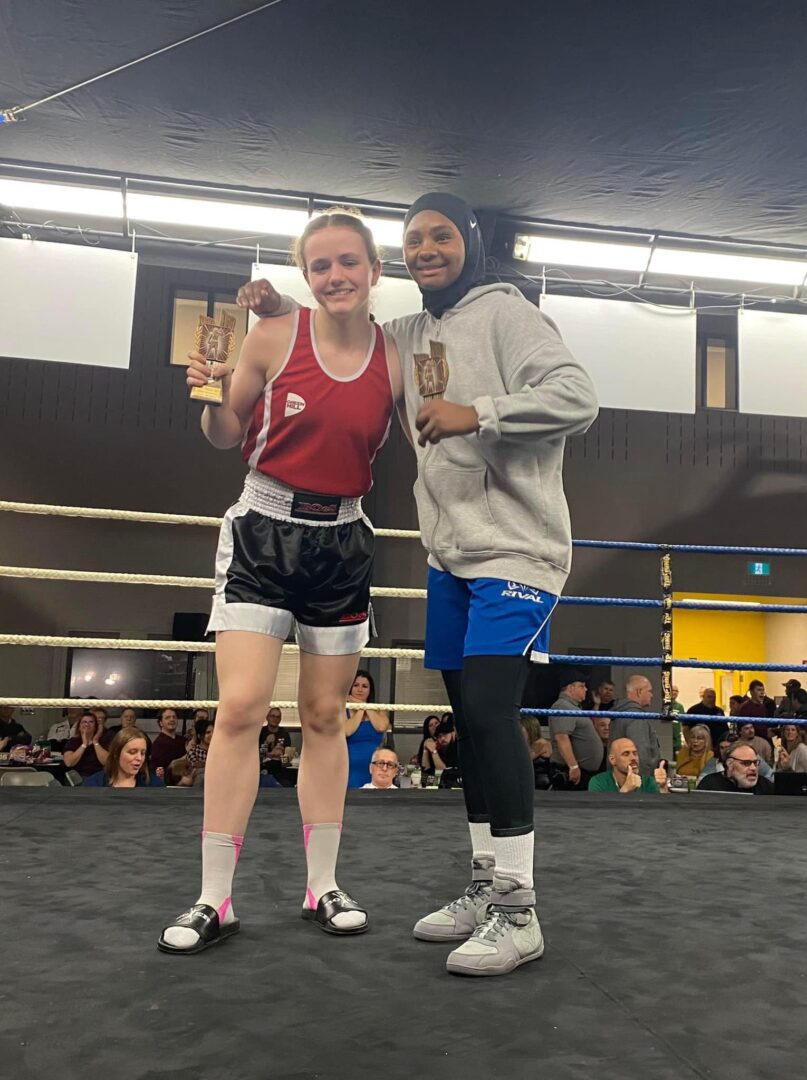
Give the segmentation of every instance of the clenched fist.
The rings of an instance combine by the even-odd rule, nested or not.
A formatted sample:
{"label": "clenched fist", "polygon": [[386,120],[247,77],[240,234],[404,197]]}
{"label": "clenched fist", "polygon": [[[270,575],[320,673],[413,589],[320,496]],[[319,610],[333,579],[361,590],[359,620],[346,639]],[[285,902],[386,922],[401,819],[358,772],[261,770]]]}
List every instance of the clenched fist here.
{"label": "clenched fist", "polygon": [[429,443],[437,443],[445,438],[473,433],[479,430],[479,418],[475,408],[439,399],[435,399],[424,404],[417,415],[415,426],[419,432],[418,443],[423,448]]}

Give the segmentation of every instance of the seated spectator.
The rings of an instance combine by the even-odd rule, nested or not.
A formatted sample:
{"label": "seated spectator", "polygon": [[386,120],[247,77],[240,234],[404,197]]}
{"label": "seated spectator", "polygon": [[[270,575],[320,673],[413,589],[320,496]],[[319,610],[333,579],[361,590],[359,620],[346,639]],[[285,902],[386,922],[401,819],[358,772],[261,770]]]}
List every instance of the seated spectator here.
{"label": "seated spectator", "polygon": [[106,709],[102,707],[92,707],[91,711],[95,716],[99,725],[99,734],[102,740],[102,744],[106,746],[106,740],[108,720],[108,713]]}
{"label": "seated spectator", "polygon": [[205,768],[207,755],[214,730],[214,723],[208,721],[198,742],[194,736],[191,742],[186,747],[186,756],[188,761],[195,770],[199,771]]}
{"label": "seated spectator", "polygon": [[185,756],[185,739],[178,732],[179,721],[176,711],[172,708],[163,708],[160,713],[159,720],[160,734],[156,736],[151,748],[149,760],[152,769],[168,769],[172,762]]}
{"label": "seated spectator", "polygon": [[702,774],[709,760],[713,758],[712,741],[709,729],[704,725],[695,725],[689,729],[687,744],[679,750],[676,759],[676,771],[677,775],[698,777]]}
{"label": "seated spectator", "polygon": [[173,760],[165,769],[165,784],[169,787],[188,787],[193,786],[194,780],[194,770],[185,756]]}
{"label": "seated spectator", "polygon": [[[127,707],[122,710],[118,719],[120,723],[110,726],[106,726],[101,740],[103,745],[108,749],[112,741],[119,731],[137,727],[137,713],[135,708]],[[147,756],[150,762],[150,756],[152,744],[149,736],[145,733],[141,732],[147,743]]]}
{"label": "seated spectator", "polygon": [[785,694],[775,713],[776,717],[797,719],[802,718],[807,719],[807,693],[802,688],[800,681],[795,679],[790,679],[784,684]]}
{"label": "seated spectator", "polygon": [[771,766],[773,762],[773,752],[771,743],[755,733],[755,725],[751,722],[743,722],[738,724],[738,731],[739,739],[738,741],[752,748],[757,755],[765,761],[767,765]]}
{"label": "seated spectator", "polygon": [[[722,735],[718,744],[717,754],[708,760],[699,778],[716,773],[723,773],[725,769],[725,759],[732,746],[739,740],[739,736],[734,733],[727,732]],[[773,781],[774,771],[763,759],[759,759],[759,775]]]}
{"label": "seated spectator", "polygon": [[102,771],[108,761],[108,751],[101,742],[102,733],[95,712],[87,710],[81,716],[76,735],[67,740],[64,746],[64,763],[67,768],[75,770],[84,779]]}
{"label": "seated spectator", "polygon": [[614,683],[609,680],[604,680],[592,691],[593,708],[599,711],[606,711],[614,708],[616,699]]}
{"label": "seated spectator", "polygon": [[679,714],[684,712],[684,706],[678,701],[679,689],[676,685],[671,685],[671,712],[675,714]]}
{"label": "seated spectator", "polygon": [[156,787],[164,787],[163,769],[157,769],[155,774],[150,774],[147,761],[147,745],[145,735],[135,727],[128,726],[117,733],[110,745],[107,760],[103,771],[92,775],[85,780],[83,786],[111,787],[115,788]]}
{"label": "seated spectator", "polygon": [[262,758],[272,757],[278,759],[282,758],[284,749],[291,746],[291,735],[282,725],[282,713],[279,707],[271,706],[267,712],[264,726],[261,729],[259,737],[259,745],[262,751]]}
{"label": "seated spectator", "polygon": [[776,768],[780,771],[786,771],[802,773],[807,772],[807,730],[804,726],[792,724],[784,724],[780,729],[782,744]]}
{"label": "seated spectator", "polygon": [[437,734],[441,721],[439,715],[431,714],[424,719],[422,731],[422,739],[412,764],[418,764],[423,776],[434,775],[436,767],[443,768],[443,765],[435,766],[433,755],[437,753]]}
{"label": "seated spectator", "polygon": [[698,783],[697,790],[767,795],[775,794],[773,782],[764,778],[759,775],[759,759],[751,744],[738,738],[729,749],[725,759],[725,772],[708,774]]}
{"label": "seated spectator", "polygon": [[[551,762],[560,767],[565,766],[567,772],[567,787],[572,790],[586,790],[590,779],[600,767],[602,760],[602,743],[589,716],[551,716],[549,725],[552,744]],[[560,669],[560,695],[551,708],[562,710],[580,710],[586,695],[587,689],[583,673],[575,669]]]}
{"label": "seated spectator", "polygon": [[[619,738],[627,738],[635,744],[639,753],[641,776],[652,777],[659,764],[661,748],[655,722],[638,716],[634,718],[613,718],[609,736],[610,743]],[[653,687],[649,680],[641,675],[633,675],[626,681],[626,697],[616,703],[614,712],[640,712],[652,711]]]}
{"label": "seated spectator", "polygon": [[[196,708],[192,715],[186,716],[184,723],[183,734],[187,741],[196,730],[200,724],[206,726],[210,719],[209,710],[203,707]],[[199,736],[197,731],[197,741]]]}
{"label": "seated spectator", "polygon": [[32,737],[26,730],[14,717],[14,706],[0,706],[0,752],[10,752],[12,747],[20,745],[31,745]]}
{"label": "seated spectator", "polygon": [[[453,769],[458,768],[458,757],[457,734],[454,722],[453,714],[449,712],[442,715],[435,739],[436,749],[433,758],[436,768]],[[437,764],[437,758],[443,762],[442,766]]]}
{"label": "seated spectator", "polygon": [[640,771],[640,762],[638,750],[635,744],[628,738],[619,738],[611,741],[608,754],[609,770],[593,777],[589,783],[588,790],[592,792],[617,792],[625,794],[634,792],[667,794],[669,790],[666,770],[660,764],[654,771],[654,776],[641,776]]}
{"label": "seated spectator", "polygon": [[364,789],[385,790],[397,790],[393,782],[399,773],[399,761],[395,751],[384,748],[379,748],[374,752],[369,767],[371,781],[363,785]]}
{"label": "seated spectator", "polygon": [[56,721],[49,728],[46,736],[51,745],[51,749],[63,750],[64,743],[75,733],[75,729],[80,721],[83,710],[77,707],[71,707],[64,710],[60,719]]}
{"label": "seated spectator", "polygon": [[520,720],[523,733],[529,749],[533,766],[535,787],[539,790],[548,790],[552,785],[553,768],[550,762],[552,748],[550,740],[543,737],[540,720],[537,716],[529,715],[521,715]]}
{"label": "seated spectator", "polygon": [[602,743],[602,759],[600,767],[597,771],[598,773],[606,770],[608,766],[608,744],[611,724],[612,722],[610,716],[596,716],[591,718],[595,729]]}

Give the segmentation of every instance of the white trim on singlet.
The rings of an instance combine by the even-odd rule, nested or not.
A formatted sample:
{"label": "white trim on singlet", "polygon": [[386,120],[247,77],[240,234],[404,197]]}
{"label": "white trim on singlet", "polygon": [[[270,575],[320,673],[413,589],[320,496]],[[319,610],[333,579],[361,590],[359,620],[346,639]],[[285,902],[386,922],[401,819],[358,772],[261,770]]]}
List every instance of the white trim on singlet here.
{"label": "white trim on singlet", "polygon": [[526,656],[529,652],[529,658],[532,663],[549,664],[549,654],[531,648],[540,635],[547,623],[551,618],[559,602],[559,597],[554,597],[555,601],[539,628],[530,640],[524,650],[522,655]]}
{"label": "white trim on singlet", "polygon": [[290,360],[297,342],[299,326],[299,308],[294,310],[291,338],[287,353],[279,369],[266,383],[264,391],[264,415],[262,425],[257,437],[255,447],[247,462],[251,468],[256,469],[266,446],[271,422],[271,407],[272,391],[274,382],[282,373]]}
{"label": "white trim on singlet", "polygon": [[[316,360],[323,373],[335,382],[350,383],[360,378],[365,372],[369,365],[378,340],[379,331],[383,341],[383,332],[374,322],[370,324],[372,330],[369,347],[363,363],[355,374],[348,376],[337,376],[328,369],[320,355],[316,340],[314,315],[316,309],[312,309],[309,324],[310,338],[313,352]],[[385,351],[386,353],[386,343],[384,339]]]}

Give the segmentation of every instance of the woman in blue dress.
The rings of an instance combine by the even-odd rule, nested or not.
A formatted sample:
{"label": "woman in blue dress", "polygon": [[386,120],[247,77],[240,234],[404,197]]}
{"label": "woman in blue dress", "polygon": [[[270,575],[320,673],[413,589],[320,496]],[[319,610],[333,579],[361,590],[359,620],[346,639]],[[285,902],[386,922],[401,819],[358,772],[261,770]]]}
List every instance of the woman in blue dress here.
{"label": "woman in blue dress", "polygon": [[[369,765],[374,752],[381,744],[385,734],[390,728],[389,720],[386,712],[370,709],[348,709],[345,728],[349,757],[349,767],[348,788],[361,788],[367,783],[369,772]],[[352,701],[368,703],[375,699],[375,689],[372,677],[367,670],[358,669],[348,699]]]}

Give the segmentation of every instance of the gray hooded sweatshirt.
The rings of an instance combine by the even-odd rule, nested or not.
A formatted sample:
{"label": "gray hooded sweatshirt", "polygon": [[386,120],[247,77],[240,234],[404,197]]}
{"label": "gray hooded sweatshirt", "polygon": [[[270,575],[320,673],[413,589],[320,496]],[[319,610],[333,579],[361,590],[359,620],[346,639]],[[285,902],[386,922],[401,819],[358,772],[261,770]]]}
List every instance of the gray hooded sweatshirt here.
{"label": "gray hooded sweatshirt", "polygon": [[[511,284],[493,284],[473,288],[438,320],[426,311],[393,320],[384,327],[397,343],[403,371],[407,417],[419,461],[415,490],[423,546],[429,551],[429,564],[463,578],[494,577],[560,594],[571,565],[571,530],[562,477],[565,437],[585,432],[598,414],[597,400],[591,378],[565,347],[555,326]],[[475,407],[480,421],[479,432],[419,448],[415,420],[423,403],[414,374],[414,353],[430,353],[430,341],[443,343],[449,371],[445,400]]]}

